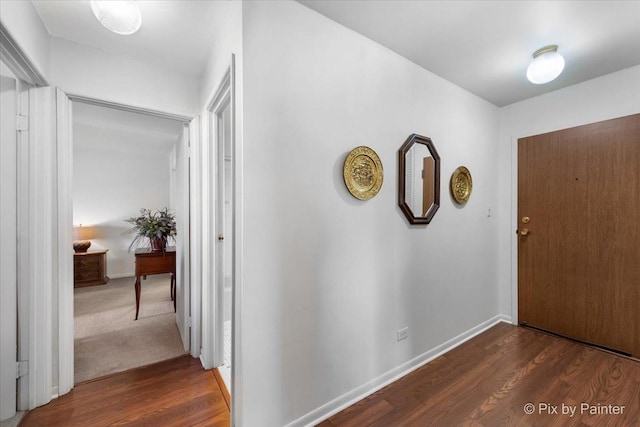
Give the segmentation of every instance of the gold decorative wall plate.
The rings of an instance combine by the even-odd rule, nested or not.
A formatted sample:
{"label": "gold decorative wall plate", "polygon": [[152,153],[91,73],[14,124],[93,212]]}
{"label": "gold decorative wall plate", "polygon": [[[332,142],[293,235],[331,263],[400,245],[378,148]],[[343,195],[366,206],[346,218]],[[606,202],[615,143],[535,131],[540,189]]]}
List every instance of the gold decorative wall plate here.
{"label": "gold decorative wall plate", "polygon": [[380,191],[383,181],[383,168],[379,157],[371,148],[364,146],[360,146],[353,149],[347,156],[344,162],[343,175],[345,184],[349,192],[356,198],[362,200],[367,200],[372,198]]}
{"label": "gold decorative wall plate", "polygon": [[454,172],[451,177],[450,185],[453,198],[459,204],[464,204],[469,200],[473,187],[471,174],[467,168],[463,166],[459,166]]}

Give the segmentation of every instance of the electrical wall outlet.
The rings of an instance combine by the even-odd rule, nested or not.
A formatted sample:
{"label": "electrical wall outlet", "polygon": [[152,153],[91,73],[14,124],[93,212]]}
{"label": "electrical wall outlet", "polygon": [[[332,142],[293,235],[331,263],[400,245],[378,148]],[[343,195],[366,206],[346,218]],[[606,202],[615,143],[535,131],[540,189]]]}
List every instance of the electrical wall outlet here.
{"label": "electrical wall outlet", "polygon": [[404,328],[398,330],[397,333],[397,341],[400,341],[406,339],[408,336],[408,327],[404,327]]}

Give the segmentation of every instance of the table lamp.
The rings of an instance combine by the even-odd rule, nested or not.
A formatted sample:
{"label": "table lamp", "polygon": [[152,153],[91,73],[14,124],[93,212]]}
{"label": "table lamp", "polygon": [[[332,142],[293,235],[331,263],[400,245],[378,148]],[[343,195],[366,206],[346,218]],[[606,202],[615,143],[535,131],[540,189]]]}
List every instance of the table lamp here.
{"label": "table lamp", "polygon": [[95,228],[92,226],[84,226],[81,224],[74,227],[74,237],[73,248],[76,253],[83,253],[87,251],[91,245],[90,239],[95,238]]}

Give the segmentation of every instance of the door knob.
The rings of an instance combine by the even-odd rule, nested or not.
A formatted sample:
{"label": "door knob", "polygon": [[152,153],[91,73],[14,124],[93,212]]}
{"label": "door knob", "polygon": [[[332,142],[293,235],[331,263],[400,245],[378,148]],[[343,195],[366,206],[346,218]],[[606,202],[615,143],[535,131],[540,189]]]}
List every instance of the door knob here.
{"label": "door knob", "polygon": [[530,230],[526,228],[522,228],[524,229],[520,230],[520,234],[521,236],[525,236],[529,235]]}
{"label": "door knob", "polygon": [[222,235],[218,235],[217,239],[219,240],[217,241],[222,241],[224,240],[224,236]]}

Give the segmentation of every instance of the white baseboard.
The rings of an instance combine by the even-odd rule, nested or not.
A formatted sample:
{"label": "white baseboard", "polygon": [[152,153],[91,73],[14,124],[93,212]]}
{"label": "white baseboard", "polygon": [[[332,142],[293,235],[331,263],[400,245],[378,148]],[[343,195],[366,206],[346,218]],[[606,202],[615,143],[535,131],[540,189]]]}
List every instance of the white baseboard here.
{"label": "white baseboard", "polygon": [[131,272],[131,273],[110,274],[108,274],[108,276],[111,280],[112,279],[126,278],[131,277],[131,278],[135,277],[135,273]]}
{"label": "white baseboard", "polygon": [[412,359],[359,387],[310,412],[286,425],[285,427],[314,426],[327,419],[337,413],[372,394],[393,382],[426,364],[432,360],[444,354],[495,325],[501,322],[512,323],[510,316],[498,315],[466,331],[438,346]]}

